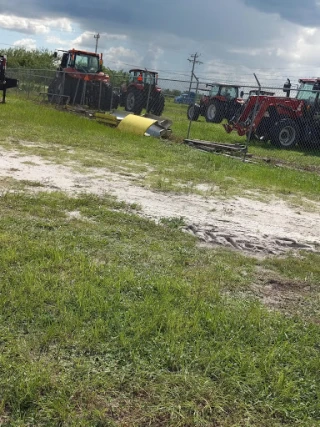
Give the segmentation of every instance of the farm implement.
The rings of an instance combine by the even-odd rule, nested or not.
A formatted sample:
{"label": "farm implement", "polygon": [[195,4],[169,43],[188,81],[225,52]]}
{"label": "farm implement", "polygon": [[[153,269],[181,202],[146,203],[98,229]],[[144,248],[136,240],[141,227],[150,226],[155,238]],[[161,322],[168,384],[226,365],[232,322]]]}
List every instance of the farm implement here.
{"label": "farm implement", "polygon": [[2,103],[5,103],[6,97],[6,93],[7,89],[17,87],[18,85],[18,80],[16,79],[6,77],[6,58],[4,55],[0,55],[0,89],[2,92]]}
{"label": "farm implement", "polygon": [[264,141],[270,141],[274,146],[285,149],[289,149],[299,144],[303,146],[320,146],[320,107],[319,103],[320,83],[320,78],[314,79],[299,79],[300,85],[295,98],[290,98],[290,82],[285,83],[283,90],[287,95],[282,97],[275,96],[261,95],[261,94],[250,96],[239,112],[226,124],[223,125],[227,132],[235,131],[241,136],[246,135]]}

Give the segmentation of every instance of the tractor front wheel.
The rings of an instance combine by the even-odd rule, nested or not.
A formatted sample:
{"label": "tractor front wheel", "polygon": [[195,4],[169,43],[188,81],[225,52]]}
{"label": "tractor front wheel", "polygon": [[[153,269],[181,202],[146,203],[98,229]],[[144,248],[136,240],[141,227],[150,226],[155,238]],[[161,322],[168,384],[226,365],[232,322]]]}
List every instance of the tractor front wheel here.
{"label": "tractor front wheel", "polygon": [[187,116],[189,121],[197,121],[199,117],[200,113],[200,106],[196,104],[190,104],[187,111]]}
{"label": "tractor front wheel", "polygon": [[298,124],[293,120],[288,118],[278,121],[280,122],[276,123],[271,133],[271,143],[276,146],[280,148],[287,149],[293,148],[297,143],[299,139],[300,133]]}
{"label": "tractor front wheel", "polygon": [[137,115],[140,115],[142,111],[143,107],[143,94],[138,90],[134,89],[127,91],[127,94],[125,102],[125,110],[129,112],[131,112]]}
{"label": "tractor front wheel", "polygon": [[216,101],[212,101],[208,106],[206,112],[205,118],[207,122],[215,123],[219,123],[222,121],[223,117],[223,113],[221,107],[221,105]]}

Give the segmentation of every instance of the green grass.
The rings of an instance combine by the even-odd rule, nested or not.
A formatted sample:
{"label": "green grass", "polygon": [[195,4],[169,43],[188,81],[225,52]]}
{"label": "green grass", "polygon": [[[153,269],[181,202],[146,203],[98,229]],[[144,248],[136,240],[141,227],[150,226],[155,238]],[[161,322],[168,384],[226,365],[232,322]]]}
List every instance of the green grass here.
{"label": "green grass", "polygon": [[[198,249],[192,236],[183,234],[169,223],[159,226],[135,216],[130,207],[111,199],[83,196],[76,199],[53,193],[30,196],[26,194],[5,194],[0,199],[1,224],[0,229],[0,383],[0,418],[10,426],[31,425],[61,426],[161,425],[184,426],[199,425],[242,426],[319,425],[319,326],[313,322],[268,311],[252,297],[240,298],[236,293],[245,291],[255,279],[258,264],[273,270],[275,274],[283,274],[284,261],[278,265],[272,260],[259,261],[228,251]],[[306,255],[300,262],[298,272],[312,264],[313,275],[306,278],[307,283],[320,282],[319,257]],[[69,212],[78,212],[77,219]]]}
{"label": "green grass", "polygon": [[[135,215],[137,206],[129,206],[110,197],[80,196],[74,199],[58,192],[28,194],[31,183],[26,175],[25,181],[16,182],[11,178],[0,179],[0,425],[9,426],[247,426],[320,426],[319,302],[320,254],[304,253],[277,258],[255,259],[230,250],[200,248],[193,237],[181,232],[184,218],[163,218],[159,225]],[[62,163],[85,169],[105,167],[124,174],[136,173],[138,182],[165,191],[196,191],[196,183],[217,187],[221,196],[251,190],[265,198],[280,194],[298,203],[303,198],[319,201],[319,175],[315,172],[306,172],[260,164],[248,164],[232,159],[199,152],[177,143],[123,134],[81,117],[9,96],[7,104],[1,106],[2,146]],[[183,113],[180,108],[174,121],[174,133],[183,132]],[[41,183],[34,182],[31,191],[41,190]],[[293,165],[300,158],[293,152]]]}
{"label": "green grass", "polygon": [[[107,167],[113,170],[120,170],[124,173],[135,173],[140,183],[162,191],[191,192],[198,193],[197,184],[208,184],[208,193],[225,196],[241,194],[246,191],[253,191],[263,197],[267,197],[269,193],[289,197],[306,197],[318,201],[319,197],[320,175],[316,172],[320,165],[319,157],[296,152],[291,152],[259,147],[255,148],[263,155],[273,159],[271,163],[245,163],[223,156],[200,152],[180,143],[137,136],[132,134],[121,134],[118,129],[108,127],[75,115],[53,109],[44,105],[28,102],[22,99],[11,97],[2,110],[2,146],[9,148],[15,148],[29,154],[37,154],[60,163],[76,162],[84,167]],[[184,117],[186,106],[169,104],[165,113],[172,113],[174,135],[181,139],[186,135],[188,123]],[[221,126],[202,122],[192,124],[199,127],[203,139],[223,140],[222,135],[229,138]],[[290,167],[273,167],[274,161]],[[309,169],[313,164],[315,170],[296,170],[305,168],[307,163]],[[40,143],[36,147],[33,142]]]}

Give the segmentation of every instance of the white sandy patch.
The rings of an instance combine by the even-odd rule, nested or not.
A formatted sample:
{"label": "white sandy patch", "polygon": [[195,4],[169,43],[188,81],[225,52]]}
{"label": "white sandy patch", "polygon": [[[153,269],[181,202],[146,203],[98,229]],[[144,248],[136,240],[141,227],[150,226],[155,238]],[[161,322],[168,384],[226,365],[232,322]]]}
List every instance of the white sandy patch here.
{"label": "white sandy patch", "polygon": [[285,202],[279,199],[269,202],[264,202],[242,197],[237,197],[225,200],[213,197],[204,197],[197,195],[180,195],[157,192],[135,185],[135,175],[123,177],[104,168],[92,168],[89,173],[77,173],[72,168],[55,164],[45,160],[38,156],[25,156],[16,151],[9,151],[2,149],[0,156],[0,177],[10,177],[17,180],[27,180],[41,183],[44,188],[61,190],[73,195],[84,192],[102,195],[106,193],[111,194],[128,203],[135,203],[141,205],[141,215],[156,220],[163,218],[183,217],[186,225],[185,231],[194,234],[203,242],[210,245],[223,245],[255,254],[280,254],[289,250],[304,249],[315,251],[319,250],[320,240],[320,208],[314,212],[310,212],[294,209]]}

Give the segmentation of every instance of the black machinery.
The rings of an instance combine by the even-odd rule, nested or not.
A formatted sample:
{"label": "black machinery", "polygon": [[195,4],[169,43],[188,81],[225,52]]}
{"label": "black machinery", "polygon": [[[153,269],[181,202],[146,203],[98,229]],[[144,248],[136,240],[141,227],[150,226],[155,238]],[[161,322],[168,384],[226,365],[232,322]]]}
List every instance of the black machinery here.
{"label": "black machinery", "polygon": [[17,79],[9,78],[6,77],[6,58],[4,55],[0,55],[0,90],[2,90],[3,94],[2,99],[2,103],[5,103],[6,94],[6,90],[10,88],[17,87],[18,85],[18,81]]}

